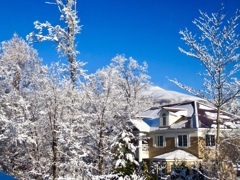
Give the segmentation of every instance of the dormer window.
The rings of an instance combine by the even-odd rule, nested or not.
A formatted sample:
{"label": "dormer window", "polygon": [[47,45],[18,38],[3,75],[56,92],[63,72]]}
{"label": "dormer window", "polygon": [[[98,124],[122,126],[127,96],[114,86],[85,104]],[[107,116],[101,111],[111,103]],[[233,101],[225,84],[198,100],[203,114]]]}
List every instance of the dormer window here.
{"label": "dormer window", "polygon": [[163,113],[162,116],[162,120],[163,126],[166,126],[167,124],[167,117],[166,113]]}
{"label": "dormer window", "polygon": [[169,116],[168,112],[164,111],[162,113],[161,111],[160,118],[160,126],[168,126],[169,124],[168,119],[169,121],[169,117],[167,116]]}

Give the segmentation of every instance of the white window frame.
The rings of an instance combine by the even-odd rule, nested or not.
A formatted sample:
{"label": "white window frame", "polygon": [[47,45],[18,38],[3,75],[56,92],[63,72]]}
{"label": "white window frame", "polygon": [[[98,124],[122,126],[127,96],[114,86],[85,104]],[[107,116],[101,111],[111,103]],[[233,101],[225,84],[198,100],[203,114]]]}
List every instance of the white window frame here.
{"label": "white window frame", "polygon": [[[209,148],[215,147],[216,143],[216,138],[215,134],[206,134],[205,137],[205,146]],[[207,136],[210,136],[211,137],[214,136],[214,145],[212,145],[212,141],[210,137],[210,144],[211,145],[207,145]]]}
{"label": "white window frame", "polygon": [[[163,110],[160,115],[160,126],[164,126],[168,126],[169,124],[169,113],[167,111]],[[164,125],[163,122],[163,114],[165,114],[164,118],[165,117],[166,118],[165,121],[166,119],[166,124]]]}
{"label": "white window frame", "polygon": [[[167,125],[167,115],[168,114],[164,113],[162,115],[162,125],[165,126]],[[164,122],[165,120],[165,124]]]}
{"label": "white window frame", "polygon": [[[183,134],[177,134],[175,137],[175,146],[181,148],[186,148],[190,147],[190,135],[185,133]],[[186,136],[187,138],[187,146],[179,146],[179,138],[178,137],[181,136]]]}
{"label": "white window frame", "polygon": [[[158,134],[154,136],[153,139],[153,146],[159,148],[167,147],[166,146],[166,141],[165,136],[161,134]],[[158,141],[158,137],[161,137],[159,136],[163,137],[163,145],[161,146],[159,146]]]}

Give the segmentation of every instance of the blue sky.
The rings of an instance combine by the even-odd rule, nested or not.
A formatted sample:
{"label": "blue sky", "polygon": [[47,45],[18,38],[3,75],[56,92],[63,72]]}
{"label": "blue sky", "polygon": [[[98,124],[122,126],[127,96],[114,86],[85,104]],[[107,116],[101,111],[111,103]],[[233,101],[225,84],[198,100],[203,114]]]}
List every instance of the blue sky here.
{"label": "blue sky", "polygon": [[[166,76],[172,79],[176,78],[181,82],[196,88],[202,88],[202,82],[197,73],[203,70],[199,62],[179,52],[178,47],[184,47],[184,43],[180,38],[179,30],[183,29],[186,27],[193,32],[197,32],[192,23],[193,19],[199,17],[199,10],[210,13],[219,11],[222,1],[230,18],[237,9],[240,9],[240,0],[138,0],[78,0],[77,5],[80,22],[83,27],[80,35],[76,36],[78,44],[77,48],[80,52],[78,59],[88,63],[84,68],[90,73],[94,72],[98,69],[109,64],[112,58],[117,54],[125,54],[127,58],[131,56],[141,63],[145,61],[149,64],[148,73],[151,77],[151,81],[156,85],[168,90],[173,90],[183,92],[175,85],[167,80]],[[54,5],[45,4],[46,0],[24,0],[20,1],[16,0],[9,0],[7,1],[2,1],[0,7],[1,26],[0,31],[0,42],[11,39],[14,33],[25,39],[26,35],[34,30],[33,22],[37,20],[41,22],[49,21],[53,25],[59,24],[59,13],[57,7]],[[38,50],[40,56],[43,60],[43,64],[48,64],[53,61],[58,61],[59,59],[53,43],[34,44],[34,48]]]}

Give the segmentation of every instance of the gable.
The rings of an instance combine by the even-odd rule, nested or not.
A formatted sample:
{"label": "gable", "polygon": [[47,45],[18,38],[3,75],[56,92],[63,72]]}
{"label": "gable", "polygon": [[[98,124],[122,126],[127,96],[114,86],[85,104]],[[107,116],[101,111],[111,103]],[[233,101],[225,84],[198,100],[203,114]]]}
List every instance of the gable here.
{"label": "gable", "polygon": [[[179,128],[190,128],[191,123],[190,122],[194,113],[194,107],[192,103],[193,102],[188,102],[188,103],[163,106],[160,112],[159,111],[160,117],[160,121],[164,120],[163,119],[163,114],[165,114],[165,112],[168,116],[168,124],[169,128],[174,128],[172,129]],[[162,124],[164,123],[160,122],[160,127],[164,125]]]}

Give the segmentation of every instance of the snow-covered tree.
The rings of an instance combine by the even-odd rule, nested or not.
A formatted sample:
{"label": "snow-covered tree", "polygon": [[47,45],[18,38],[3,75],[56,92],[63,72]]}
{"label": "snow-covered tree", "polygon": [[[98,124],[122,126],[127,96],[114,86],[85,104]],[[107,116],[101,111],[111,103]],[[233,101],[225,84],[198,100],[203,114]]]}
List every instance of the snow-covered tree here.
{"label": "snow-covered tree", "polygon": [[[89,76],[83,91],[85,95],[83,101],[85,103],[83,107],[84,116],[85,121],[89,123],[89,126],[84,128],[84,132],[87,136],[84,143],[86,150],[90,152],[85,160],[89,163],[93,163],[93,174],[100,175],[105,175],[111,173],[113,169],[112,163],[114,159],[112,158],[111,145],[116,139],[117,135],[123,131],[131,129],[130,118],[136,112],[149,105],[141,95],[140,90],[143,85],[146,81],[145,76],[140,76],[142,70],[136,68],[128,69],[128,74],[124,76],[119,65],[120,63],[111,63],[108,67],[104,68]],[[125,79],[135,78],[135,84]],[[128,65],[125,58],[121,55],[124,65]],[[126,90],[130,90],[127,94],[127,97],[126,94]],[[126,85],[130,89],[125,89]],[[138,64],[134,59],[135,65]],[[146,71],[142,71],[143,74]],[[133,85],[135,85],[135,91]]]}
{"label": "snow-covered tree", "polygon": [[240,117],[240,110],[239,106],[240,108],[240,103],[239,99],[234,99],[230,101],[229,101],[224,109],[225,110],[228,112],[229,112],[236,115],[238,117]]}
{"label": "snow-covered tree", "polygon": [[[71,81],[63,73],[65,68],[57,63],[50,67],[47,75],[43,81],[39,86],[34,93],[36,93],[35,101],[38,101],[37,111],[41,115],[36,117],[38,122],[44,122],[41,127],[40,123],[37,128],[43,131],[41,139],[38,143],[41,148],[40,153],[40,167],[44,167],[44,176],[52,179],[65,178],[74,178],[79,179],[82,177],[85,166],[82,160],[85,154],[82,144],[81,136],[82,134],[82,114],[79,109],[81,106],[81,95],[79,91],[71,88]],[[32,107],[36,106],[34,102]]]}
{"label": "snow-covered tree", "polygon": [[12,39],[8,41],[4,41],[1,43],[0,70],[1,82],[0,80],[1,86],[5,87],[0,89],[5,92],[9,92],[11,91],[11,87],[19,91],[24,88],[28,88],[30,86],[32,82],[31,78],[33,77],[32,74],[36,71],[40,71],[39,67],[39,63],[41,63],[40,59],[38,58],[38,54],[36,50],[35,50],[31,47],[21,38],[19,38],[17,34],[14,34],[14,35]]}
{"label": "snow-covered tree", "polygon": [[123,131],[120,136],[120,137],[112,146],[112,150],[114,153],[114,159],[116,160],[114,173],[115,172],[120,177],[124,178],[126,177],[130,177],[137,172],[139,164],[138,163],[135,159],[135,154],[136,148],[133,143],[134,137],[132,133],[125,131]]}
{"label": "snow-covered tree", "polygon": [[[78,18],[77,14],[77,10],[76,3],[77,5],[77,0],[66,0],[66,2],[62,0],[56,0],[55,4],[54,2],[49,4],[54,4],[58,7],[60,14],[60,20],[64,22],[66,25],[65,27],[61,27],[60,25],[53,26],[50,22],[46,21],[45,23],[41,23],[38,21],[34,21],[35,29],[39,32],[37,33],[31,32],[27,37],[27,38],[31,43],[38,42],[48,41],[52,41],[57,43],[57,50],[60,54],[62,56],[66,56],[68,61],[69,65],[68,69],[70,73],[70,77],[72,84],[73,88],[76,84],[76,79],[79,75],[79,72],[82,72],[81,65],[82,67],[85,63],[77,61],[76,57],[79,52],[76,49],[76,45],[75,38],[76,40],[76,35],[80,33],[82,25],[79,25],[80,20]],[[44,35],[43,31],[46,29],[48,33]]]}
{"label": "snow-covered tree", "polygon": [[2,47],[0,57],[1,78],[0,79],[0,131],[0,161],[1,169],[7,173],[22,179],[71,178],[81,179],[84,175],[88,173],[82,159],[85,155],[81,142],[82,134],[82,116],[80,108],[82,103],[81,98],[81,93],[77,88],[71,89],[71,80],[65,76],[65,68],[57,63],[53,65],[49,68],[42,66],[37,54],[37,51],[32,48],[23,40],[14,35],[13,39],[2,43]]}
{"label": "snow-covered tree", "polygon": [[[111,146],[116,140],[118,143],[118,135],[127,130],[130,130],[129,118],[148,104],[142,96],[140,92],[146,81],[146,76],[141,74],[147,69],[141,69],[135,60],[130,61],[131,68],[127,69],[127,77],[120,69],[120,63],[113,63],[109,66],[100,70],[93,74],[88,76],[86,81],[75,85],[76,88],[72,88],[72,81],[66,73],[66,65],[60,65],[60,63],[54,63],[49,67],[42,66],[37,54],[37,51],[32,48],[23,40],[14,35],[13,39],[2,43],[2,48],[0,56],[0,98],[0,161],[1,169],[9,174],[21,179],[59,179],[63,178],[84,179],[110,179],[118,176],[113,174],[114,162],[113,152]],[[141,177],[134,174],[130,178],[141,179]]]}
{"label": "snow-covered tree", "polygon": [[202,90],[196,90],[193,88],[182,84],[176,80],[172,80],[175,84],[193,94],[208,101],[214,105],[218,110],[217,117],[216,122],[217,120],[217,144],[221,140],[219,139],[220,123],[220,112],[228,102],[234,99],[239,98],[240,94],[240,82],[238,75],[240,68],[239,57],[240,59],[240,54],[239,50],[240,46],[240,39],[237,27],[238,27],[238,21],[240,16],[238,11],[236,11],[236,15],[229,19],[230,20],[225,21],[226,16],[223,12],[223,8],[219,13],[213,13],[209,16],[207,13],[200,11],[201,16],[199,19],[195,19],[193,22],[198,28],[202,34],[198,37],[191,32],[187,29],[180,31],[182,38],[189,47],[190,45],[190,51],[179,48],[179,50],[187,55],[192,57],[200,61],[206,71],[201,74],[204,80],[204,84],[205,88]]}
{"label": "snow-covered tree", "polygon": [[124,98],[125,111],[128,116],[126,117],[129,118],[134,117],[136,114],[148,108],[152,105],[152,99],[149,97],[142,95],[142,92],[148,88],[150,84],[150,76],[147,75],[147,70],[148,66],[146,62],[143,62],[143,65],[138,64],[137,60],[133,59],[132,57],[128,58],[127,58],[123,55],[118,55],[112,59],[112,62],[110,66],[115,69],[120,73],[121,78],[118,82],[120,88],[123,94]]}
{"label": "snow-covered tree", "polygon": [[2,42],[0,58],[0,104],[0,112],[1,116],[0,120],[1,128],[0,138],[1,158],[1,166],[4,171],[21,178],[21,174],[27,173],[36,167],[33,162],[37,159],[32,155],[33,149],[29,146],[33,143],[33,139],[29,135],[31,127],[32,121],[30,117],[30,103],[26,97],[28,96],[32,89],[36,85],[35,78],[42,74],[44,68],[41,67],[41,62],[36,51],[31,47],[21,38],[19,38],[15,33],[11,40]]}
{"label": "snow-covered tree", "polygon": [[170,80],[180,87],[197,96],[206,100],[212,104],[217,108],[217,113],[216,122],[217,124],[216,141],[215,164],[217,168],[216,171],[218,177],[220,178],[222,172],[219,167],[226,159],[221,154],[220,123],[222,125],[221,114],[222,110],[226,109],[227,105],[231,103],[235,100],[239,100],[240,94],[240,80],[239,78],[240,64],[239,60],[240,56],[240,38],[238,28],[240,15],[238,9],[232,18],[226,19],[226,15],[224,12],[224,7],[217,13],[212,13],[209,16],[207,13],[200,11],[201,16],[193,21],[194,25],[198,28],[201,35],[195,35],[187,29],[180,31],[183,41],[190,47],[189,51],[182,48],[178,48],[181,52],[200,61],[205,70],[206,71],[200,74],[203,78],[203,84],[205,88],[201,90],[197,90],[192,87],[184,85],[176,80]]}
{"label": "snow-covered tree", "polygon": [[113,140],[114,134],[118,132],[122,125],[122,121],[116,121],[116,115],[120,115],[124,112],[121,109],[121,93],[117,86],[117,82],[119,78],[118,72],[113,69],[109,68],[104,68],[89,76],[88,81],[84,87],[85,99],[83,100],[85,103],[83,109],[85,113],[85,121],[89,123],[89,126],[84,129],[84,133],[88,136],[85,140],[87,150],[90,151],[87,161],[93,163],[93,174],[101,175],[110,173],[112,168],[110,163],[111,161],[111,157],[110,146]]}

